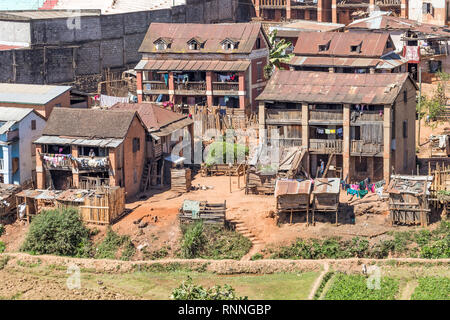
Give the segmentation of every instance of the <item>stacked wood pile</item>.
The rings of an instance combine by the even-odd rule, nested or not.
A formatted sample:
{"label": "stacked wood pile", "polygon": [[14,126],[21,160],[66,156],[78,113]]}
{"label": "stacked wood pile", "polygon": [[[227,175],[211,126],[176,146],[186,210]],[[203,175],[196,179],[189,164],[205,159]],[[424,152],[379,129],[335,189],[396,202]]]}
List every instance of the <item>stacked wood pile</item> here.
{"label": "stacked wood pile", "polygon": [[[180,223],[188,223],[201,220],[205,223],[218,224],[225,224],[226,204],[226,200],[222,203],[208,203],[208,201],[197,201],[185,200],[185,201],[179,211],[179,215]],[[198,212],[193,212],[186,207],[185,202],[196,203],[198,207]]]}
{"label": "stacked wood pile", "polygon": [[183,169],[171,169],[171,190],[177,192],[183,193],[188,192],[191,188],[191,171],[188,167]]}
{"label": "stacked wood pile", "polygon": [[204,177],[212,175],[212,176],[219,175],[224,175],[239,176],[244,174],[247,166],[244,164],[238,164],[236,163],[231,165],[227,164],[218,164],[206,165],[204,162],[201,166],[201,175]]}
{"label": "stacked wood pile", "polygon": [[277,173],[268,174],[270,173],[264,173],[259,171],[254,167],[250,167],[247,172],[246,181],[246,194],[252,193],[255,194],[261,194],[265,195],[274,194],[275,186],[277,178]]}
{"label": "stacked wood pile", "polygon": [[389,207],[387,199],[380,198],[376,193],[371,194],[367,194],[364,198],[351,201],[347,204],[354,206],[354,215],[373,214],[385,214],[389,212]]}

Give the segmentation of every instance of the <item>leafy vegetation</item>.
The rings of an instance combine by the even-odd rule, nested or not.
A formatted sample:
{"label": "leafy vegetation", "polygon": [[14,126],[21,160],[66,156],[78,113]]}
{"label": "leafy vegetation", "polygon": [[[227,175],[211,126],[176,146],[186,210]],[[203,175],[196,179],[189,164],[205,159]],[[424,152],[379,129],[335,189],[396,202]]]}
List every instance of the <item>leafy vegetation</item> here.
{"label": "leafy vegetation", "polygon": [[6,250],[6,246],[4,242],[0,241],[0,253],[2,253]]}
{"label": "leafy vegetation", "polygon": [[423,278],[419,278],[419,283],[410,299],[414,300],[450,300],[450,279],[443,277],[425,277]]}
{"label": "leafy vegetation", "polygon": [[[204,163],[208,166],[215,164],[220,164],[233,163],[245,160],[245,156],[249,154],[249,149],[247,146],[239,144],[224,142],[226,141],[216,141],[208,146],[208,152]],[[227,157],[231,158],[233,159],[227,159]]]}
{"label": "leafy vegetation", "polygon": [[232,287],[227,284],[224,285],[223,288],[219,285],[206,289],[200,285],[193,284],[192,278],[188,276],[187,280],[182,282],[180,286],[174,289],[171,296],[171,299],[176,300],[248,300],[248,297],[240,297],[236,295],[235,291]]}
{"label": "leafy vegetation", "polygon": [[201,221],[194,224],[185,226],[182,227],[183,237],[181,247],[181,254],[183,258],[194,258],[217,259],[241,259],[250,249],[252,245],[251,241],[239,233],[217,225],[204,225]]}
{"label": "leafy vegetation", "polygon": [[95,250],[95,258],[100,259],[115,259],[119,250],[122,249],[121,260],[129,260],[135,253],[135,248],[129,237],[130,236],[121,236],[116,233],[110,228],[108,228],[106,236],[104,240],[99,244]]}
{"label": "leafy vegetation", "polygon": [[25,240],[20,250],[34,254],[51,254],[69,256],[76,256],[81,254],[89,240],[89,231],[84,225],[75,208],[68,208],[64,209],[59,209],[44,211],[33,219],[31,223]]}
{"label": "leafy vegetation", "polygon": [[325,287],[328,282],[332,277],[334,274],[334,272],[332,271],[330,271],[326,273],[322,279],[322,280],[319,287],[315,293],[314,298],[315,300],[319,299]]}
{"label": "leafy vegetation", "polygon": [[5,232],[6,231],[4,225],[2,224],[0,224],[0,236],[2,236]]}
{"label": "leafy vegetation", "polygon": [[446,82],[450,80],[450,74],[443,72],[439,72],[438,77],[441,81],[437,85],[432,97],[421,96],[420,99],[421,103],[416,105],[416,110],[420,119],[424,117],[427,114],[430,120],[436,121],[440,119],[443,114],[445,113],[447,100],[445,92],[446,92]]}
{"label": "leafy vegetation", "polygon": [[286,53],[286,49],[288,49],[292,44],[284,39],[277,40],[277,31],[275,28],[268,36],[269,42],[271,46],[269,53],[269,59],[268,63],[264,68],[264,75],[266,79],[270,78],[275,68],[282,69],[282,64],[288,62],[295,55],[291,53],[289,54]]}
{"label": "leafy vegetation", "polygon": [[432,231],[426,230],[415,231],[395,232],[388,233],[392,239],[382,241],[370,246],[368,240],[356,237],[349,241],[340,240],[339,238],[332,238],[324,240],[307,240],[299,239],[291,245],[275,249],[268,249],[271,258],[292,259],[325,259],[323,258],[338,259],[355,257],[366,258],[375,258],[380,259],[389,257],[390,252],[393,256],[402,257],[418,257],[431,259],[446,258],[450,258],[450,222],[446,221],[442,221],[438,228]]}
{"label": "leafy vegetation", "polygon": [[374,288],[370,289],[367,283],[367,278],[360,275],[353,275],[337,274],[334,279],[333,283],[325,295],[325,299],[330,300],[394,300],[399,290],[399,283],[397,280],[383,277],[380,281],[380,289]]}

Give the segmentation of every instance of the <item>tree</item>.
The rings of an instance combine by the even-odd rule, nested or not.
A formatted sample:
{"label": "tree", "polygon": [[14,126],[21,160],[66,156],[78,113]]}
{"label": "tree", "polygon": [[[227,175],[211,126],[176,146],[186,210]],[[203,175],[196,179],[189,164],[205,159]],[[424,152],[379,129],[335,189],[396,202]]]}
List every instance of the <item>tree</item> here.
{"label": "tree", "polygon": [[275,29],[268,36],[271,47],[269,54],[269,59],[268,63],[264,68],[264,75],[266,79],[270,78],[275,68],[282,69],[282,64],[290,61],[294,54],[287,54],[286,50],[292,45],[290,41],[283,39],[277,41],[276,38],[277,34],[277,30]]}

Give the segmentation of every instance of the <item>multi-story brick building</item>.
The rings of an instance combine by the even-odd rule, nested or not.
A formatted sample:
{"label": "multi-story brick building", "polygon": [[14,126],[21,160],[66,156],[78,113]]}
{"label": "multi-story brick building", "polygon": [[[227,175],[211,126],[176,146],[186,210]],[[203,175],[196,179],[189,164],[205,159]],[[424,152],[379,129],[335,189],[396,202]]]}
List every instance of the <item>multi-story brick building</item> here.
{"label": "multi-story brick building", "polygon": [[384,179],[388,182],[392,173],[410,174],[415,168],[415,111],[417,86],[407,73],[367,74],[353,74],[295,71],[277,70],[268,83],[264,91],[257,99],[259,103],[259,121],[260,129],[268,129],[268,143],[272,145],[278,141],[281,147],[302,146],[307,150],[307,167],[313,178],[321,161],[326,163],[331,156],[330,163],[350,182],[361,181],[368,177],[374,180]]}
{"label": "multi-story brick building", "polygon": [[193,105],[224,106],[244,109],[247,111],[256,110],[257,105],[255,99],[262,91],[266,83],[263,71],[268,59],[270,45],[260,23],[214,24],[174,24],[152,23],[139,50],[144,56],[135,68],[137,72],[137,89],[139,102],[146,101],[171,101],[175,103]]}
{"label": "multi-story brick building", "polygon": [[278,21],[285,20],[298,19],[313,20],[323,22],[330,22],[347,24],[355,18],[361,18],[369,12],[376,10],[390,11],[398,16],[407,17],[408,13],[408,0],[253,0],[256,16],[268,20],[273,20]]}
{"label": "multi-story brick building", "polygon": [[139,192],[140,182],[145,162],[145,150],[146,128],[136,111],[123,111],[83,109],[58,108],[53,111],[41,136],[35,142],[37,155],[36,159],[37,189],[51,188],[59,190],[64,190],[71,187],[87,189],[94,188],[100,185],[124,187],[128,198]]}

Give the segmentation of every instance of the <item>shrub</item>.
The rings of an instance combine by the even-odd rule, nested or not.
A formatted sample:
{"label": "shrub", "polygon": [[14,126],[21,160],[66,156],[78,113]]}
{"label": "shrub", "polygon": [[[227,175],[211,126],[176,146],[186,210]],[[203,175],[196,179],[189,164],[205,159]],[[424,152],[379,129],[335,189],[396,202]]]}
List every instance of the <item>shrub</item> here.
{"label": "shrub", "polygon": [[89,232],[81,220],[76,209],[72,208],[66,208],[64,209],[59,209],[44,211],[33,219],[31,223],[25,240],[22,246],[21,250],[35,254],[51,254],[69,256],[73,256],[78,255],[82,246],[89,242]]}
{"label": "shrub", "polygon": [[0,253],[2,253],[6,250],[6,246],[4,242],[0,241]]}
{"label": "shrub", "polygon": [[201,221],[191,225],[189,225],[184,233],[182,242],[181,246],[182,254],[184,258],[194,258],[200,253],[204,246],[206,242],[205,236],[203,232],[203,222]]}
{"label": "shrub", "polygon": [[254,254],[251,258],[252,261],[260,260],[263,259],[263,255],[261,253],[258,253]]}
{"label": "shrub", "polygon": [[196,285],[192,283],[192,279],[188,276],[187,280],[182,282],[180,286],[172,291],[171,299],[174,300],[247,300],[249,297],[238,297],[235,292],[235,289],[228,285],[226,283],[223,288],[219,285],[208,289],[203,288],[201,285]]}
{"label": "shrub", "polygon": [[0,236],[2,236],[5,232],[6,231],[4,225],[2,224],[0,224]]}
{"label": "shrub", "polygon": [[107,231],[106,236],[103,240],[97,247],[95,251],[95,259],[115,259],[119,249],[123,248],[121,260],[128,260],[134,255],[135,251],[134,246],[128,236],[121,236],[108,227]]}

